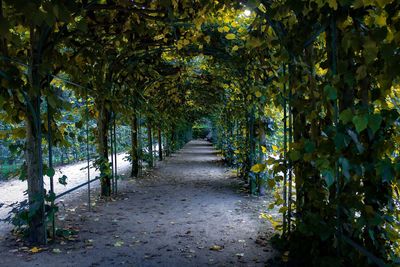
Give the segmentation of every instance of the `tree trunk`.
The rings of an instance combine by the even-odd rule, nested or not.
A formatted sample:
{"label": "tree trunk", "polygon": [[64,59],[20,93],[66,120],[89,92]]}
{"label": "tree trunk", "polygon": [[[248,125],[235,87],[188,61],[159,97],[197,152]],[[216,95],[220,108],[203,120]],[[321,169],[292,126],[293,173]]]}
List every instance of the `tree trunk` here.
{"label": "tree trunk", "polygon": [[165,135],[166,147],[166,156],[169,157],[170,155],[170,136],[168,132],[168,130],[167,130]]}
{"label": "tree trunk", "polygon": [[163,160],[163,156],[162,141],[162,133],[161,128],[158,128],[158,146],[159,150],[158,152],[159,156],[159,160],[161,161]]}
{"label": "tree trunk", "polygon": [[170,146],[170,153],[174,153],[176,150],[176,131],[173,129],[171,132],[171,140],[169,148]]}
{"label": "tree trunk", "polygon": [[256,191],[256,181],[252,177],[250,174],[250,170],[254,163],[255,150],[256,146],[255,141],[255,130],[254,126],[255,120],[255,108],[254,106],[248,115],[248,126],[247,124],[248,129],[247,133],[249,134],[247,135],[248,141],[248,150],[246,166],[246,172],[251,194],[254,194]]}
{"label": "tree trunk", "polygon": [[131,176],[134,177],[138,177],[139,171],[139,164],[138,145],[138,120],[137,115],[135,112],[132,119],[131,128],[131,142],[132,146],[131,151],[132,165]]}
{"label": "tree trunk", "polygon": [[29,81],[34,93],[33,100],[28,103],[26,125],[26,155],[28,191],[29,211],[30,216],[29,223],[29,241],[35,244],[46,244],[47,239],[46,236],[45,211],[44,206],[44,193],[42,167],[41,142],[41,131],[40,108],[40,85],[39,66],[41,62],[38,47],[35,46],[35,29],[31,26],[31,59],[30,66]]}
{"label": "tree trunk", "polygon": [[[0,38],[0,50],[3,55],[4,56],[8,56],[8,51],[7,42],[6,38]],[[4,1],[0,0],[0,21],[2,21],[4,17],[3,10],[3,2]]]}
{"label": "tree trunk", "polygon": [[100,159],[98,163],[100,172],[101,182],[101,196],[111,196],[111,174],[110,165],[108,159],[108,132],[110,117],[110,112],[106,108],[102,100],[101,105],[98,105],[99,113],[98,122],[97,120],[98,128],[97,140],[99,159]]}
{"label": "tree trunk", "polygon": [[35,244],[46,244],[46,231],[44,205],[44,196],[43,179],[41,171],[41,160],[39,142],[40,138],[36,129],[36,123],[32,116],[28,116],[26,123],[26,154],[28,191],[29,211],[32,215],[29,221],[29,241]]}
{"label": "tree trunk", "polygon": [[149,157],[148,164],[150,168],[153,167],[153,146],[152,129],[150,123],[148,123],[147,131],[148,139],[148,147]]}

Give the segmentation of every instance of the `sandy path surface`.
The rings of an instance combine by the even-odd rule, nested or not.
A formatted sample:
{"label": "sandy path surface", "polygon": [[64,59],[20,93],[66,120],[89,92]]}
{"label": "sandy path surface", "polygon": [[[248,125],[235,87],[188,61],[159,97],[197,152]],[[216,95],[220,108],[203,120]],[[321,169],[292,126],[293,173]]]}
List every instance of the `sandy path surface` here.
{"label": "sandy path surface", "polygon": [[84,201],[85,197],[83,193],[75,199],[67,200],[64,208],[59,212],[63,220],[58,223],[80,231],[74,237],[47,247],[43,252],[32,254],[17,246],[9,238],[0,242],[0,266],[264,266],[274,253],[265,240],[258,238],[260,233],[272,233],[271,226],[266,221],[259,218],[259,214],[268,204],[268,198],[258,198],[250,196],[240,190],[240,181],[233,177],[230,171],[220,164],[220,159],[209,143],[202,141],[192,141],[176,154],[160,164],[143,178],[122,182],[119,196],[111,201],[99,200],[90,213],[80,201]]}
{"label": "sandy path surface", "polygon": [[[56,195],[87,181],[87,161],[82,161],[77,163],[55,168],[56,172],[54,179],[54,190]],[[16,179],[8,181],[0,182],[0,204],[6,204],[0,208],[0,219],[6,218],[11,208],[7,205],[25,200],[27,197],[24,193],[27,189],[27,182]],[[123,154],[118,154],[117,159],[118,175],[125,175],[129,174],[130,168],[130,163],[124,159],[128,154],[122,153]],[[72,198],[83,191],[87,191],[87,187],[83,187],[61,198],[57,201],[65,201],[65,199]],[[12,228],[10,225],[0,222],[0,237]],[[63,175],[67,175],[67,185],[58,184],[58,178]],[[91,167],[90,174],[91,179],[95,178],[98,174],[94,167]],[[45,189],[49,190],[50,186],[50,182],[48,177],[44,175]],[[96,181],[90,184],[92,188],[97,188],[99,185],[99,181]],[[90,166],[92,166],[92,162],[90,162]]]}

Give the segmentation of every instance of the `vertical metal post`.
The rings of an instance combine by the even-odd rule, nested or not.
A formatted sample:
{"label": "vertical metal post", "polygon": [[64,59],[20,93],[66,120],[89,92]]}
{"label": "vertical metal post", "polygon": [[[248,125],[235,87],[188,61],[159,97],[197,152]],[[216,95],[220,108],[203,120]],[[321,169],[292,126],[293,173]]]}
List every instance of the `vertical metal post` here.
{"label": "vertical metal post", "polygon": [[[45,217],[45,205],[44,200],[45,202],[44,193],[43,168],[42,142],[41,116],[41,107],[40,109],[41,101],[41,95],[40,88],[38,88],[38,94],[36,98],[36,121],[37,143],[37,150],[39,162],[38,174],[39,176],[39,181],[41,192],[39,195],[40,207],[42,210],[41,215],[42,213],[42,221],[45,225],[46,220]],[[44,233],[44,240],[46,244],[47,242],[47,232],[45,228]]]}
{"label": "vertical metal post", "polygon": [[88,210],[91,211],[91,195],[90,176],[90,161],[89,142],[89,103],[88,94],[88,90],[86,87],[86,103],[85,107],[86,123],[86,146],[87,166],[87,179],[88,185],[87,183],[88,195]]}
{"label": "vertical metal post", "polygon": [[114,142],[114,162],[115,167],[114,170],[115,174],[114,178],[115,184],[114,189],[114,194],[117,194],[118,177],[117,160],[117,151],[118,153],[117,144],[116,126],[116,115],[114,114],[113,122],[113,126]]}
{"label": "vertical metal post", "polygon": [[111,190],[113,194],[115,192],[114,177],[114,165],[113,148],[113,112],[112,112],[110,117],[109,130],[109,139],[110,147],[111,165],[112,176],[111,179]]}
{"label": "vertical metal post", "polygon": [[138,121],[138,130],[137,128],[138,134],[138,154],[139,160],[138,158],[139,168],[139,176],[143,175],[142,174],[142,167],[143,169],[142,162],[142,141],[141,124],[141,115],[139,111],[138,113],[137,119]]}
{"label": "vertical metal post", "polygon": [[[283,155],[284,161],[284,169],[285,169],[283,181],[283,193],[284,207],[287,207],[287,180],[288,172],[287,174],[288,169],[287,158],[287,97],[286,92],[287,94],[286,82],[284,82],[283,95],[284,115],[284,157]],[[286,222],[287,211],[283,211],[283,233],[284,237],[286,235],[287,227],[287,220]],[[283,74],[285,77],[286,73],[286,66],[284,63],[283,70]]]}
{"label": "vertical metal post", "polygon": [[[338,239],[337,254],[339,258],[341,254],[341,247],[340,245],[342,241],[342,229],[341,225],[340,198],[341,191],[340,189],[341,185],[340,174],[339,163],[336,159],[335,166],[335,170],[336,192],[336,198],[338,202],[336,207],[337,225],[336,234]],[[332,48],[331,57],[331,68],[333,76],[337,76],[337,36],[336,19],[334,14],[332,14],[331,21],[331,50]],[[334,125],[337,132],[338,128],[339,118],[338,103],[338,99],[334,99]]]}
{"label": "vertical metal post", "polygon": [[[48,137],[48,158],[49,168],[53,170],[53,164],[52,145],[51,121],[52,117],[51,108],[49,104],[48,98],[46,98],[47,114]],[[52,217],[51,215],[52,231],[52,236],[54,242],[55,240],[55,221],[54,206],[54,202],[53,197],[55,196],[54,187],[54,175],[52,175],[48,178],[50,178],[50,183],[51,207]]]}
{"label": "vertical metal post", "polygon": [[[288,135],[289,133],[288,140],[288,148],[290,152],[292,141],[293,143],[293,124],[292,107],[291,103],[292,97],[292,84],[290,76],[292,73],[292,66],[290,62],[288,72],[289,78],[288,107],[289,124]],[[288,233],[290,234],[291,230],[292,204],[292,175],[293,177],[292,168],[292,161],[289,157],[288,163],[289,167],[288,169],[289,173],[288,182],[288,209],[287,218],[288,216],[287,229]]]}

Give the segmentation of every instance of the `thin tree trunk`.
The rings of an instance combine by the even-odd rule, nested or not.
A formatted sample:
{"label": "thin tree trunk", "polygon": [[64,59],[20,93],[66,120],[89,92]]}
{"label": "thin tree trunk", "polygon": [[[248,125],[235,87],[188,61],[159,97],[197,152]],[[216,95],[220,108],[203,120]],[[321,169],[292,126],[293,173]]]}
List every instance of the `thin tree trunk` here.
{"label": "thin tree trunk", "polygon": [[98,125],[98,133],[97,137],[98,153],[100,158],[99,167],[101,179],[101,196],[111,196],[111,175],[110,166],[108,160],[108,131],[110,118],[110,114],[103,102],[98,106],[99,110],[99,115],[97,123]]}
{"label": "thin tree trunk", "polygon": [[150,123],[148,123],[147,131],[148,139],[148,145],[149,159],[148,163],[150,168],[153,167],[153,146],[152,129]]}
{"label": "thin tree trunk", "polygon": [[255,107],[253,107],[250,113],[248,118],[248,141],[249,149],[247,158],[246,171],[250,188],[250,192],[254,195],[256,188],[256,183],[249,174],[250,174],[250,170],[254,163],[255,150],[256,146],[254,136],[255,138],[255,131],[254,127],[255,119]]}
{"label": "thin tree trunk", "polygon": [[169,157],[171,153],[170,152],[170,136],[167,130],[165,135],[166,145],[166,156]]}
{"label": "thin tree trunk", "polygon": [[139,171],[139,164],[138,145],[138,120],[136,112],[135,112],[132,119],[131,128],[131,142],[132,146],[131,151],[132,165],[131,176],[134,177],[138,177]]}
{"label": "thin tree trunk", "polygon": [[[0,49],[1,53],[5,56],[8,56],[8,51],[7,42],[6,38],[0,38]],[[4,1],[0,0],[0,21],[2,21],[4,17],[3,10],[3,2]]]}
{"label": "thin tree trunk", "polygon": [[161,161],[163,160],[163,156],[162,141],[162,133],[161,128],[158,128],[158,146],[159,150],[158,152],[159,156],[159,160]]}
{"label": "thin tree trunk", "polygon": [[169,148],[170,148],[170,153],[171,153],[175,152],[176,148],[176,131],[173,129],[172,128],[171,135],[171,140]]}

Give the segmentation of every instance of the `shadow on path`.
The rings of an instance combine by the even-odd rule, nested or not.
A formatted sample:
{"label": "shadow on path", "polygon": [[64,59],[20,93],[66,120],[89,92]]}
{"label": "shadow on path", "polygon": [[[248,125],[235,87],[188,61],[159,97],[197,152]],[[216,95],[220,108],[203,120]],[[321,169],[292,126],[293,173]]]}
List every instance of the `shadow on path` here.
{"label": "shadow on path", "polygon": [[[268,201],[236,192],[241,182],[232,177],[231,172],[223,166],[213,147],[206,141],[192,141],[174,156],[161,163],[151,172],[143,178],[125,181],[117,201],[105,202],[100,201],[94,208],[93,212],[87,212],[84,206],[72,203],[62,216],[64,224],[80,230],[78,237],[73,241],[55,245],[48,251],[31,255],[18,251],[10,252],[6,249],[0,252],[0,258],[6,259],[5,266],[227,266],[264,266],[273,253],[269,246],[262,247],[255,243],[260,232],[272,231],[268,223],[258,218],[258,214],[268,205]],[[50,252],[54,248],[59,249],[61,253]]]}

